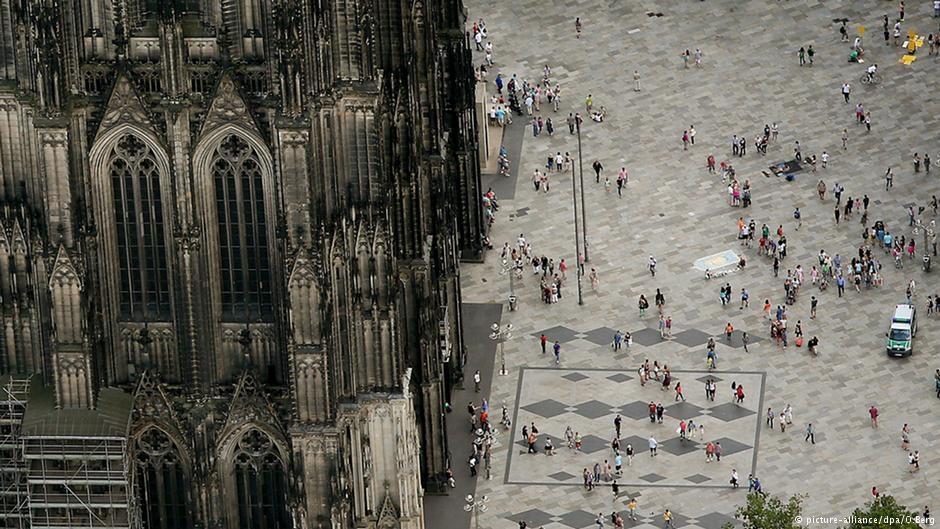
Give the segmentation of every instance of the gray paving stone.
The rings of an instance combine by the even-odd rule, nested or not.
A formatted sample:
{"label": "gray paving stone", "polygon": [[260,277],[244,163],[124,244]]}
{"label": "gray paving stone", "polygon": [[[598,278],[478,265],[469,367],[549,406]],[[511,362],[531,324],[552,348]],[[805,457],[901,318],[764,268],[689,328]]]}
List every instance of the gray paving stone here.
{"label": "gray paving stone", "polygon": [[712,335],[696,329],[689,329],[674,335],[674,341],[688,347],[704,346]]}
{"label": "gray paving stone", "polygon": [[659,344],[664,341],[657,329],[645,328],[632,332],[631,333],[631,337],[634,343],[645,346],[651,346]]}
{"label": "gray paving stone", "polygon": [[659,450],[676,456],[680,456],[699,451],[699,445],[694,441],[687,439],[683,440],[679,437],[675,437],[659,443]]}
{"label": "gray paving stone", "polygon": [[723,421],[728,422],[750,416],[755,414],[756,412],[738,404],[728,402],[710,408],[709,416]]}
{"label": "gray paving stone", "polygon": [[610,445],[609,441],[592,434],[582,436],[582,446],[581,451],[588,454],[592,454],[600,451],[609,449]]}
{"label": "gray paving stone", "polygon": [[633,379],[634,377],[628,375],[624,373],[617,373],[606,378],[615,382],[622,383]]}
{"label": "gray paving stone", "polygon": [[701,516],[697,516],[694,523],[704,529],[723,529],[728,522],[737,527],[741,525],[734,517],[720,513],[713,512]]}
{"label": "gray paving stone", "polygon": [[579,477],[572,474],[568,473],[564,471],[560,471],[555,473],[547,476],[560,482],[571,481]]}
{"label": "gray paving stone", "polygon": [[532,333],[532,336],[538,338],[544,333],[548,339],[549,345],[555,341],[565,344],[578,338],[578,332],[565,326],[556,326]]}
{"label": "gray paving stone", "polygon": [[611,405],[597,400],[590,400],[576,405],[573,413],[580,415],[587,418],[594,419],[614,414]]}
{"label": "gray paving stone", "polygon": [[526,521],[529,526],[537,527],[548,523],[552,521],[553,517],[552,515],[540,509],[531,509],[520,513],[509,516],[506,518],[515,522],[522,521]]}
{"label": "gray paving stone", "polygon": [[697,417],[701,414],[702,409],[701,407],[686,401],[687,402],[678,402],[670,404],[665,404],[664,416],[670,417],[676,420],[686,420]]}
{"label": "gray paving stone", "polygon": [[573,372],[561,377],[572,382],[579,382],[585,380],[589,378],[588,376],[582,373],[578,372]]}
{"label": "gray paving stone", "polygon": [[635,401],[619,407],[619,413],[625,417],[637,420],[649,418],[649,406],[647,402],[639,401]]}
{"label": "gray paving stone", "polygon": [[567,412],[567,405],[551,399],[545,399],[541,401],[522,407],[527,411],[534,413],[542,417],[551,418]]}
{"label": "gray paving stone", "polygon": [[711,478],[707,476],[700,474],[695,474],[684,478],[688,481],[696,484],[700,484],[711,480]]}
{"label": "gray paving stone", "polygon": [[596,518],[596,512],[595,514],[579,509],[556,517],[556,521],[573,529],[581,529],[593,525]]}
{"label": "gray paving stone", "polygon": [[722,457],[727,457],[752,448],[751,446],[745,444],[732,439],[723,437],[715,440],[716,444],[720,443],[722,450]]}
{"label": "gray paving stone", "polygon": [[613,337],[618,330],[607,327],[600,327],[583,333],[582,338],[596,345],[606,346],[610,346],[613,341]]}

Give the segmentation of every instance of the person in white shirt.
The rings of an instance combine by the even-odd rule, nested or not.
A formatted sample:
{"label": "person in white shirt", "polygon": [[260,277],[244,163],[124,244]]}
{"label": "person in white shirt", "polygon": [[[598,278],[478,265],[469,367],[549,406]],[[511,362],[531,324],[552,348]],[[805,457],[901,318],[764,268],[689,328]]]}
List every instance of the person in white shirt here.
{"label": "person in white shirt", "polygon": [[869,82],[873,81],[874,80],[874,76],[877,71],[878,66],[876,65],[878,64],[873,64],[867,68],[867,73]]}
{"label": "person in white shirt", "polygon": [[822,166],[823,168],[827,168],[827,164],[829,160],[829,154],[825,151],[824,150],[820,157],[822,162]]}

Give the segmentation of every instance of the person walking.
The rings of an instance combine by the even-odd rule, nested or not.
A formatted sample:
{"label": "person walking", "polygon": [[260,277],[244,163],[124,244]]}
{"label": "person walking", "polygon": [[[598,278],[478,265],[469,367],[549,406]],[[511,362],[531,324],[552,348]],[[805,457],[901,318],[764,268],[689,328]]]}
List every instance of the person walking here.
{"label": "person walking", "polygon": [[650,436],[648,440],[648,444],[650,453],[650,456],[653,457],[657,455],[658,443],[653,436]]}
{"label": "person walking", "polygon": [[651,277],[655,277],[656,269],[657,262],[653,255],[650,255],[648,261],[648,267],[651,274]]}
{"label": "person walking", "polygon": [[804,66],[805,62],[805,48],[801,46],[798,51],[799,65],[800,67]]}
{"label": "person walking", "polygon": [[481,377],[480,370],[476,370],[473,376],[473,379],[475,387],[475,392],[479,393],[480,389]]}
{"label": "person walking", "polygon": [[870,417],[871,421],[872,428],[878,428],[878,421],[879,411],[875,405],[872,405],[869,410]]}
{"label": "person walking", "polygon": [[619,439],[621,435],[621,431],[622,419],[620,414],[617,414],[613,421],[615,430],[615,435],[617,439]]}
{"label": "person walking", "polygon": [[641,91],[640,84],[640,75],[637,70],[635,70],[633,75],[634,83],[634,91],[637,92]]}
{"label": "person walking", "polygon": [[742,330],[742,334],[741,338],[743,346],[743,348],[745,352],[749,352],[748,350],[749,336],[747,332]]}
{"label": "person walking", "polygon": [[669,509],[665,509],[663,515],[664,525],[664,529],[673,529],[676,527],[673,523],[673,518],[672,514]]}
{"label": "person walking", "polygon": [[560,357],[561,347],[560,342],[556,340],[553,345],[553,351],[555,358],[555,363],[557,366],[560,362]]}
{"label": "person walking", "polygon": [[770,407],[768,407],[766,415],[766,425],[770,428],[768,429],[773,430],[773,423],[775,415]]}
{"label": "person walking", "polygon": [[815,444],[815,429],[812,423],[808,423],[805,430],[806,434],[805,439],[804,437],[804,442],[809,441],[813,444]]}
{"label": "person walking", "polygon": [[594,169],[596,176],[596,183],[600,183],[600,178],[603,167],[600,161],[599,160],[595,160],[592,165],[593,170]]}
{"label": "person walking", "polygon": [[637,519],[636,515],[637,509],[637,501],[635,497],[631,497],[628,503],[627,507],[631,520],[636,521]]}
{"label": "person walking", "polygon": [[730,483],[734,489],[739,488],[739,477],[737,472],[736,469],[732,469]]}
{"label": "person walking", "polygon": [[675,391],[676,395],[674,400],[677,401],[681,400],[683,403],[686,400],[683,394],[683,390],[681,384],[681,382],[677,381],[675,387]]}
{"label": "person walking", "polygon": [[851,88],[849,84],[850,83],[843,83],[841,90],[841,92],[844,98],[845,103],[849,103],[850,101],[850,94]]}
{"label": "person walking", "polygon": [[543,355],[546,354],[546,348],[548,340],[547,336],[543,333],[542,333],[540,337],[540,339],[541,351]]}

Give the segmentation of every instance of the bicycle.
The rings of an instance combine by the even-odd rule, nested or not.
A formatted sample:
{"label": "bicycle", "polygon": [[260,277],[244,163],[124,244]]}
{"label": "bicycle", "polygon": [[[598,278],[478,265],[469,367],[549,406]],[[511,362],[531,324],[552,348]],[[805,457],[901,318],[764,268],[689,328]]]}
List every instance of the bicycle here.
{"label": "bicycle", "polygon": [[876,73],[872,75],[865,73],[860,77],[859,82],[863,85],[872,85],[872,86],[880,84],[884,80],[880,74]]}

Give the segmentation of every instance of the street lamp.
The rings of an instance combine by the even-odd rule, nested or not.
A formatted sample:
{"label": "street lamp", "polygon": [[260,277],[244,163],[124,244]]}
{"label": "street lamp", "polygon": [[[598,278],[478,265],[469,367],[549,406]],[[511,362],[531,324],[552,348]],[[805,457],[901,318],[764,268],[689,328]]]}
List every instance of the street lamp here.
{"label": "street lamp", "polygon": [[[572,179],[573,199],[574,213],[575,231],[576,253],[576,261],[578,292],[578,301],[579,305],[583,305],[582,281],[583,267],[581,263],[579,220],[578,216],[577,193],[574,167],[572,163]],[[583,191],[583,183],[582,185],[582,193]]]}
{"label": "street lamp", "polygon": [[495,322],[491,325],[491,332],[489,336],[492,340],[496,341],[499,345],[500,356],[501,360],[501,367],[499,374],[503,376],[508,375],[508,371],[506,367],[504,347],[504,343],[509,340],[512,336],[513,327],[511,323],[507,323],[504,329],[500,329],[499,323]]}
{"label": "street lamp", "polygon": [[517,298],[514,292],[514,277],[518,272],[519,269],[515,262],[511,264],[505,257],[502,261],[502,268],[500,272],[501,275],[509,274],[509,285],[510,289],[509,304],[509,311],[516,311]]}
{"label": "street lamp", "polygon": [[465,498],[466,503],[464,506],[464,511],[471,513],[471,518],[475,513],[476,517],[475,524],[475,529],[479,529],[479,518],[481,513],[486,512],[488,499],[485,495],[478,499],[475,498],[472,494],[468,494]]}
{"label": "street lamp", "polygon": [[585,262],[589,262],[588,243],[586,231],[586,211],[584,199],[583,161],[581,137],[581,126],[582,119],[579,113],[576,117],[576,121],[578,148],[579,176],[582,193],[581,194],[582,222],[583,244],[584,245],[583,252]]}

